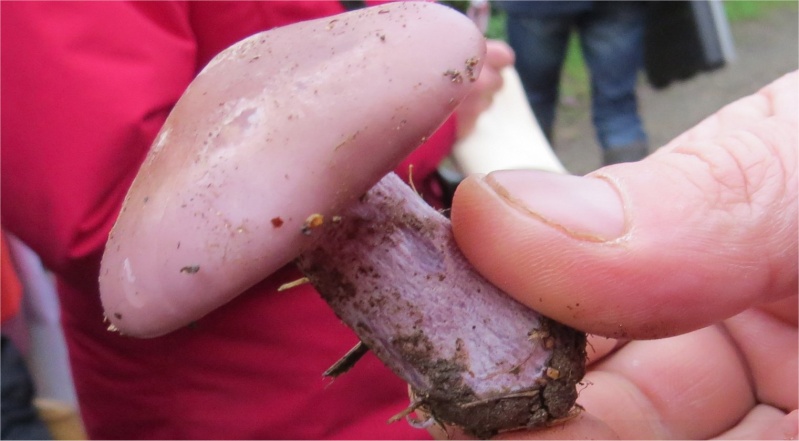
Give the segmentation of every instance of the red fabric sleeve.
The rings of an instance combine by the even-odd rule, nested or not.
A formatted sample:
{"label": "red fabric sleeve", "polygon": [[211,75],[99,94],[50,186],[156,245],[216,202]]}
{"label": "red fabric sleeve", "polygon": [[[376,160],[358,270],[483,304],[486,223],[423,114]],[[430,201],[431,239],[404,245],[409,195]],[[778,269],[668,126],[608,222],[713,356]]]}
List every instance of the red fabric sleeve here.
{"label": "red fabric sleeve", "polygon": [[0,232],[0,323],[4,322],[8,319],[14,316],[19,312],[22,295],[22,286],[18,277],[16,271],[4,232]]}
{"label": "red fabric sleeve", "polygon": [[199,67],[205,66],[210,59],[230,45],[254,33],[302,21],[325,17],[343,12],[343,8],[338,1],[265,1],[239,2],[232,8],[228,2],[208,1],[196,2],[192,4],[190,17],[198,45],[197,62]]}
{"label": "red fabric sleeve", "polygon": [[85,273],[80,262],[102,249],[128,187],[152,140],[174,104],[194,75],[196,47],[186,15],[187,5],[181,2],[156,3],[152,2],[15,2],[3,4],[1,45],[4,62],[2,73],[2,174],[2,224],[39,253],[46,265],[61,274],[80,278],[96,276]]}

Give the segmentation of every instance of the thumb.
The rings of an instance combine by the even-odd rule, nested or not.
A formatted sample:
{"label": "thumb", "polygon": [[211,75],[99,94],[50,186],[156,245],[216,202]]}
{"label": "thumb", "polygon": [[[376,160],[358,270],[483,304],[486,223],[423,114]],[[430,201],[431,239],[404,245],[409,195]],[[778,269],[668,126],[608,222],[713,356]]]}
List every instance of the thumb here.
{"label": "thumb", "polygon": [[694,330],[719,321],[759,303],[776,300],[797,294],[797,77],[795,73],[776,81],[756,94],[733,103],[642,162],[609,166],[584,177],[568,176],[531,171],[503,171],[464,180],[456,194],[452,210],[453,234],[466,256],[484,276],[522,302],[556,320],[591,333],[620,338],[658,338]]}

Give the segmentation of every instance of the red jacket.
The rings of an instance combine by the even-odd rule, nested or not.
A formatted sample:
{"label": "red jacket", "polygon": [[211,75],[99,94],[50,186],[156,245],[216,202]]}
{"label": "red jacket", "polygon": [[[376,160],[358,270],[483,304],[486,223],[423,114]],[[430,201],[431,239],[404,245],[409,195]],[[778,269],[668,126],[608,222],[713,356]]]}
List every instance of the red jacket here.
{"label": "red jacket", "polygon": [[22,285],[17,275],[10,249],[7,245],[5,233],[0,229],[0,323],[5,323],[7,319],[14,317],[20,310],[22,295]]}
{"label": "red jacket", "polygon": [[[320,374],[358,341],[353,332],[345,328],[309,286],[279,293],[274,288],[299,276],[289,267],[188,328],[157,339],[139,340],[107,332],[100,305],[97,282],[101,252],[131,180],[168,112],[196,73],[219,51],[251,33],[294,22],[343,12],[339,2],[84,2],[78,3],[2,2],[2,23],[2,225],[35,249],[58,277],[64,325],[79,402],[88,433],[94,438],[220,438],[428,438],[427,434],[403,423],[386,424],[387,419],[408,405],[406,386],[369,354],[352,371],[332,382]],[[407,163],[414,162],[414,176],[428,175],[449,150],[455,134],[450,122],[397,171],[407,173]]]}

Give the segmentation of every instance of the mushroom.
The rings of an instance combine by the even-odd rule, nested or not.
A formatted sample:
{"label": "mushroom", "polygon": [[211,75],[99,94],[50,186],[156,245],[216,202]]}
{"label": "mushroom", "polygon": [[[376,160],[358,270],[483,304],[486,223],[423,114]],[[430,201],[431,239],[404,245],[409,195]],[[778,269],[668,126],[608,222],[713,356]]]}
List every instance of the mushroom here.
{"label": "mushroom", "polygon": [[[439,422],[457,425],[480,437],[519,427],[533,427],[569,416],[576,398],[575,385],[583,376],[585,335],[552,321],[510,299],[473,270],[456,247],[446,220],[389,171],[443,122],[469,90],[469,81],[453,81],[453,72],[479,72],[485,49],[483,38],[469,20],[452,9],[431,3],[410,2],[383,5],[258,33],[224,50],[203,69],[178,101],[155,140],[130,189],[103,255],[100,282],[102,304],[112,327],[129,336],[154,337],[178,329],[216,309],[287,264],[295,260],[340,318],[358,334],[364,344],[352,354],[369,349],[410,385],[414,398],[407,412],[423,409]],[[353,362],[358,355],[350,355],[343,365]]]}

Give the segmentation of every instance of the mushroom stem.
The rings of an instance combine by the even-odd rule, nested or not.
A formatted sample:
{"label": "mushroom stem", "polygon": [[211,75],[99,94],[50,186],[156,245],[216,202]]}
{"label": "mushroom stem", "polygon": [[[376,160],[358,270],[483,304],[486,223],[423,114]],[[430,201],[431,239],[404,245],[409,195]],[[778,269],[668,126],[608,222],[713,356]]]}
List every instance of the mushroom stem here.
{"label": "mushroom stem", "polygon": [[476,436],[489,436],[504,430],[543,425],[567,416],[577,398],[576,385],[584,375],[585,334],[554,322],[513,300],[478,274],[460,252],[451,233],[449,220],[427,204],[395,175],[390,174],[340,215],[341,221],[318,228],[315,246],[297,258],[298,266],[336,313],[385,364],[408,383],[421,402],[419,408],[440,421],[460,426]]}

